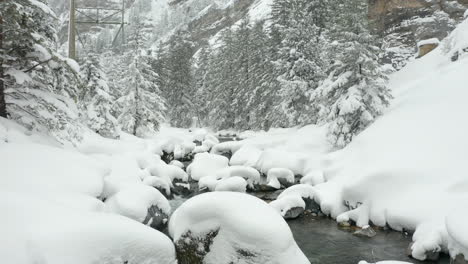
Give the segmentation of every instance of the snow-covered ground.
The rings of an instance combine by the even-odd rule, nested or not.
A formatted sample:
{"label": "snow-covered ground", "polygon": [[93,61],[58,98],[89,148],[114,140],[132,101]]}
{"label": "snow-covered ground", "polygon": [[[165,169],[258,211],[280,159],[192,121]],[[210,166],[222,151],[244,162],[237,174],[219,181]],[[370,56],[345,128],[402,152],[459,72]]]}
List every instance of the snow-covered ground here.
{"label": "snow-covered ground", "polygon": [[[299,129],[286,129],[252,135],[244,141],[222,143],[214,147],[213,153],[233,152],[231,164],[251,166],[265,173],[274,168],[284,168],[304,177],[302,183],[314,185],[314,198],[324,212],[341,221],[354,220],[360,227],[371,223],[381,226],[389,225],[393,229],[414,231],[412,253],[414,257],[421,260],[426,258],[426,252],[450,251],[452,258],[468,249],[466,226],[462,224],[468,215],[468,208],[463,201],[468,201],[468,181],[466,168],[468,141],[468,124],[466,120],[466,99],[468,95],[468,20],[466,20],[435,50],[423,58],[411,61],[405,68],[391,76],[390,85],[395,98],[387,112],[343,150],[332,152],[330,146],[326,144],[324,127],[309,126]],[[289,204],[285,200],[274,205],[284,207]],[[456,215],[448,216],[455,211]]]}
{"label": "snow-covered ground", "polygon": [[5,262],[18,264],[25,263],[90,263],[176,263],[174,244],[168,237],[158,231],[140,223],[149,219],[147,225],[151,225],[150,207],[155,207],[168,216],[172,208],[167,200],[158,190],[148,186],[147,177],[152,182],[162,182],[171,187],[174,179],[187,181],[187,174],[177,166],[164,164],[159,155],[164,151],[175,152],[182,156],[194,149],[194,140],[204,141],[207,131],[199,130],[192,132],[180,129],[165,128],[155,138],[145,139],[136,138],[130,135],[122,134],[120,140],[105,139],[91,132],[85,136],[83,142],[76,148],[62,146],[50,137],[30,132],[26,129],[6,119],[0,119],[0,210],[2,214],[0,221],[0,254]]}
{"label": "snow-covered ground", "polygon": [[[468,125],[466,117],[466,100],[468,92],[468,18],[435,50],[422,58],[410,62],[405,68],[391,76],[390,85],[395,98],[387,112],[344,149],[336,152],[326,139],[327,127],[311,125],[301,128],[273,129],[268,132],[243,132],[240,141],[219,143],[212,133],[204,129],[188,130],[165,127],[154,137],[143,139],[122,133],[119,140],[104,139],[91,132],[83,135],[83,140],[77,147],[63,146],[48,136],[31,132],[8,120],[0,118],[0,210],[3,214],[0,220],[0,254],[6,263],[149,263],[176,263],[174,246],[171,240],[161,233],[143,224],[153,206],[169,216],[171,205],[164,196],[170,194],[176,180],[184,184],[191,179],[200,182],[200,186],[219,192],[203,195],[182,205],[170,221],[170,230],[175,242],[190,228],[194,232],[204,232],[222,226],[209,259],[215,264],[235,256],[232,245],[246,247],[256,244],[259,258],[274,259],[279,263],[308,263],[294,241],[281,215],[293,207],[305,208],[304,199],[312,199],[320,205],[322,211],[341,222],[351,220],[361,227],[371,223],[380,226],[387,225],[396,230],[414,230],[412,252],[415,258],[426,259],[426,252],[448,251],[454,259],[459,253],[468,256],[468,234],[466,224],[468,216],[468,180],[466,167],[468,143]],[[293,184],[296,177],[302,177],[301,184],[289,188],[270,206],[255,198],[225,191],[244,192],[263,180],[272,187],[281,189],[283,182]],[[194,162],[184,171],[182,162],[165,163],[160,157],[171,152],[176,159],[195,154]],[[220,155],[228,152],[234,155],[229,159]],[[222,249],[233,254],[221,255]]]}

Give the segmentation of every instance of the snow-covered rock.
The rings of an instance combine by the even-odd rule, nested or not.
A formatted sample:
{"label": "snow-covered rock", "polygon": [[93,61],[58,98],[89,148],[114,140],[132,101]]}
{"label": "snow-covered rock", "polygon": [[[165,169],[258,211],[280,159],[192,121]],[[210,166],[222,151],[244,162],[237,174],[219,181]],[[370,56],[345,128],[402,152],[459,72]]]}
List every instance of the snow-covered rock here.
{"label": "snow-covered rock", "polygon": [[267,179],[268,185],[273,187],[277,189],[280,189],[282,184],[292,185],[295,181],[295,177],[293,172],[291,170],[284,168],[271,168],[270,170],[269,168],[267,175]]}
{"label": "snow-covered rock", "polygon": [[170,162],[170,165],[176,166],[182,169],[185,168],[185,165],[181,162],[177,160],[174,160]]}
{"label": "snow-covered rock", "polygon": [[261,155],[262,151],[258,148],[254,146],[246,145],[244,146],[243,146],[237,151],[233,154],[230,160],[230,165],[234,166],[235,165],[249,166],[254,167]]}
{"label": "snow-covered rock", "polygon": [[106,211],[122,215],[142,223],[157,227],[167,222],[167,219],[171,212],[171,208],[167,199],[156,189],[145,185],[141,184],[139,185],[135,185],[128,187],[112,196],[105,201],[106,207]]}
{"label": "snow-covered rock", "polygon": [[216,172],[215,174],[218,179],[226,179],[230,177],[237,176],[244,178],[248,182],[249,186],[253,187],[253,185],[259,183],[260,181],[260,173],[255,169],[250,167],[242,166],[230,166],[217,171]]}
{"label": "snow-covered rock", "polygon": [[37,196],[26,193],[15,193],[0,191],[0,209],[4,214],[0,220],[0,253],[5,263],[26,264],[32,263],[69,264],[82,264],[105,263],[116,264],[127,263],[143,263],[176,264],[174,245],[168,237],[158,231],[122,216],[112,214],[79,210],[55,203],[51,200],[44,200]]}
{"label": "snow-covered rock", "polygon": [[247,181],[243,178],[238,176],[235,176],[220,180],[216,185],[215,190],[217,192],[221,191],[236,192],[245,193],[247,188]]}
{"label": "snow-covered rock", "polygon": [[306,205],[304,201],[300,196],[294,195],[288,195],[290,196],[285,196],[270,203],[269,205],[279,212],[281,216],[287,219],[297,218],[305,209]]}
{"label": "snow-covered rock", "polygon": [[259,170],[263,173],[267,173],[270,169],[277,168],[282,168],[290,170],[295,174],[302,174],[304,169],[306,160],[306,156],[302,153],[275,149],[268,149],[262,152],[255,166]]}
{"label": "snow-covered rock", "polygon": [[459,202],[468,200],[468,186],[466,176],[466,157],[468,126],[465,120],[468,74],[468,60],[460,52],[457,61],[452,62],[453,53],[445,51],[459,51],[468,46],[468,21],[464,21],[437,49],[420,59],[412,61],[404,68],[391,76],[389,85],[393,91],[395,98],[387,112],[362,133],[346,148],[327,157],[323,171],[325,182],[314,186],[317,191],[314,198],[321,206],[323,211],[340,221],[346,219],[354,220],[361,227],[371,222],[379,226],[387,225],[396,230],[414,230],[411,256],[421,260],[428,258],[429,254],[441,252],[448,248],[448,230],[446,226],[445,218],[454,211],[465,213],[467,209]]}
{"label": "snow-covered rock", "polygon": [[178,208],[172,216],[169,225],[169,232],[175,243],[179,258],[179,264],[193,263],[193,259],[208,264],[251,263],[269,263],[273,264],[288,263],[310,263],[298,247],[286,222],[274,209],[260,199],[244,194],[229,192],[213,192],[199,195],[187,201]]}
{"label": "snow-covered rock", "polygon": [[160,177],[152,176],[148,176],[143,179],[142,183],[149,186],[153,187],[159,190],[168,196],[171,195],[171,189],[173,186],[173,185],[169,178]]}
{"label": "snow-covered rock", "polygon": [[187,172],[193,180],[197,181],[201,179],[202,177],[212,175],[217,171],[224,168],[228,167],[229,160],[226,157],[214,154],[203,153],[196,154],[193,162],[187,168]]}

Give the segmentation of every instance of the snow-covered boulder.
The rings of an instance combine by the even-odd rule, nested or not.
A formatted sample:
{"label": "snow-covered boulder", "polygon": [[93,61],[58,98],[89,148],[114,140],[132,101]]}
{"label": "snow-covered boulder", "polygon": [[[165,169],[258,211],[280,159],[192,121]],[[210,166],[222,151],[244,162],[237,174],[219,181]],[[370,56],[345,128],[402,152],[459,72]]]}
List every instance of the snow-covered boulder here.
{"label": "snow-covered boulder", "polygon": [[305,176],[301,178],[300,183],[303,184],[307,184],[312,185],[314,186],[325,182],[324,176],[322,171],[320,170],[314,170],[309,172],[305,175]]}
{"label": "snow-covered boulder", "polygon": [[148,176],[143,179],[142,183],[148,186],[154,187],[167,196],[171,196],[171,189],[173,186],[169,178],[164,177]]}
{"label": "snow-covered boulder", "polygon": [[291,219],[296,218],[301,214],[304,212],[305,208],[306,205],[304,201],[300,196],[295,195],[292,195],[288,196],[282,197],[282,199],[278,199],[268,204],[272,207],[278,212],[280,213],[280,215],[286,219]]}
{"label": "snow-covered boulder", "polygon": [[228,167],[229,160],[226,157],[214,154],[204,153],[199,153],[195,155],[194,162],[187,167],[187,172],[190,176],[192,180],[199,181],[202,177],[212,175],[217,171],[224,168]]}
{"label": "snow-covered boulder", "polygon": [[187,201],[178,208],[172,216],[169,225],[169,232],[176,246],[179,264],[191,264],[195,263],[216,264],[242,263],[301,264],[310,263],[298,247],[286,222],[274,209],[260,199],[245,194],[229,192],[213,192],[199,195]]}
{"label": "snow-covered boulder", "polygon": [[237,176],[244,178],[248,183],[251,188],[253,188],[254,184],[258,184],[260,181],[260,173],[255,169],[250,167],[244,166],[230,166],[217,171],[216,172],[215,174],[218,179],[226,179],[230,177]]}
{"label": "snow-covered boulder", "polygon": [[123,216],[100,212],[91,212],[68,207],[52,202],[55,200],[43,199],[29,193],[16,193],[0,192],[0,211],[4,214],[0,220],[0,246],[0,253],[4,263],[26,264],[33,263],[64,264],[83,264],[106,263],[111,264],[134,263],[176,264],[174,245],[170,239],[162,233]]}
{"label": "snow-covered boulder", "polygon": [[189,181],[188,180],[188,175],[184,170],[177,166],[165,164],[166,163],[162,162],[161,163],[151,166],[148,170],[152,176],[165,177],[169,178],[171,181],[178,180],[185,182]]}
{"label": "snow-covered boulder", "polygon": [[211,149],[211,153],[214,154],[222,155],[226,155],[230,156],[242,147],[244,143],[241,141],[229,141],[221,143],[220,143],[216,145]]}
{"label": "snow-covered boulder", "polygon": [[218,192],[221,191],[236,192],[245,193],[247,189],[247,181],[243,178],[238,176],[234,176],[224,179],[220,180],[217,184],[214,190]]}
{"label": "snow-covered boulder", "polygon": [[233,154],[230,160],[230,165],[234,166],[235,165],[249,166],[254,167],[261,155],[262,151],[258,148],[254,146],[246,145],[244,145],[237,151]]}
{"label": "snow-covered boulder", "polygon": [[205,190],[214,191],[219,181],[219,180],[216,176],[212,175],[208,176],[206,176],[201,178],[198,183],[198,186],[200,190]]}
{"label": "snow-covered boulder", "polygon": [[155,228],[160,228],[166,224],[171,211],[170,203],[157,189],[141,184],[128,187],[107,199],[105,202],[106,206],[106,211],[122,215],[147,225],[149,225]]}
{"label": "snow-covered boulder", "polygon": [[306,156],[299,152],[293,152],[284,150],[276,149],[268,149],[262,152],[255,166],[257,169],[263,173],[267,173],[270,169],[275,168],[283,168],[291,170],[295,175],[299,175],[303,173],[306,161]]}
{"label": "snow-covered boulder", "polygon": [[181,162],[177,160],[174,160],[170,162],[170,165],[176,166],[182,169],[186,168],[185,167],[185,165]]}
{"label": "snow-covered boulder", "polygon": [[269,168],[267,175],[267,179],[268,185],[274,187],[272,188],[280,189],[282,184],[283,185],[290,186],[295,183],[295,178],[294,174],[291,170],[284,168],[271,168],[270,170]]}

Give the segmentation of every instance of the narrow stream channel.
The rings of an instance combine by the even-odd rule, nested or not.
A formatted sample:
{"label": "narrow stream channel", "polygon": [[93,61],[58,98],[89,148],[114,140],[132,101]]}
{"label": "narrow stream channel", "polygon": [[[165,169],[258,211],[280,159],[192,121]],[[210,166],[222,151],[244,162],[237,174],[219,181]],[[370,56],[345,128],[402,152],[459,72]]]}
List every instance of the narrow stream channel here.
{"label": "narrow stream channel", "polygon": [[[421,262],[410,258],[406,256],[406,250],[411,240],[411,235],[406,235],[400,232],[376,230],[378,234],[372,238],[358,237],[352,234],[351,230],[340,229],[335,221],[326,217],[322,217],[304,216],[294,220],[289,220],[288,223],[298,245],[312,264],[356,264],[361,260],[365,260],[369,262],[374,262],[386,260],[393,260],[406,261],[412,263],[425,263],[448,264],[451,262],[448,256],[442,256],[438,262]],[[188,199],[178,197],[169,201],[174,211]]]}

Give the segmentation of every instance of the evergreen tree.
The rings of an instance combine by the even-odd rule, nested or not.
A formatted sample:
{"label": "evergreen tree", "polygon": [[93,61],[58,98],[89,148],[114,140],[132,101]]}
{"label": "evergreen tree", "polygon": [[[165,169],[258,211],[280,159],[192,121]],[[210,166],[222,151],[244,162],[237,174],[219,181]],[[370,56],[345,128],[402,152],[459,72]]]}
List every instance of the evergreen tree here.
{"label": "evergreen tree", "polygon": [[163,90],[168,106],[168,116],[172,125],[179,127],[188,127],[192,122],[192,117],[195,116],[192,99],[195,94],[195,90],[193,86],[192,69],[192,59],[194,46],[192,41],[187,38],[188,33],[184,31],[180,31],[173,35],[169,42],[167,49],[166,62],[167,74]]}
{"label": "evergreen tree", "polygon": [[111,109],[114,100],[110,93],[107,78],[105,74],[101,69],[102,67],[97,56],[95,55],[90,55],[85,61],[81,68],[82,78],[85,84],[80,101],[82,105],[82,109],[85,109],[85,118],[88,127],[105,137],[113,138],[117,136],[117,121],[111,113]]}
{"label": "evergreen tree", "polygon": [[324,33],[325,29],[325,22],[323,18],[327,11],[324,1],[312,0],[276,0],[273,5],[273,13],[272,18],[274,23],[272,32],[278,35],[277,38],[281,39],[278,50],[278,56],[276,60],[276,64],[278,68],[280,86],[279,97],[280,95],[283,110],[288,117],[288,126],[294,125],[312,123],[316,122],[317,118],[316,110],[310,98],[312,91],[316,89],[325,76],[323,71],[324,67],[323,62],[322,50],[325,45]]}
{"label": "evergreen tree", "polygon": [[363,130],[379,116],[388,104],[391,97],[390,93],[386,86],[386,77],[379,66],[377,55],[379,51],[374,37],[370,34],[367,17],[367,2],[362,0],[352,0],[344,2],[337,1],[336,4],[339,11],[334,22],[335,27],[333,31],[335,61],[331,68],[330,75],[327,81],[316,92],[314,96],[321,104],[322,121],[329,122],[329,140],[338,147],[342,147],[352,141],[353,137]]}
{"label": "evergreen tree", "polygon": [[4,102],[0,91],[0,115],[5,116],[5,104],[10,118],[16,120],[29,128],[49,132],[57,138],[64,141],[80,140],[80,125],[78,121],[78,109],[76,105],[79,87],[81,85],[76,62],[62,57],[55,50],[57,38],[54,21],[55,15],[43,1],[19,0],[0,1],[0,7],[2,27],[1,34],[1,56],[0,89],[4,94]]}
{"label": "evergreen tree", "polygon": [[117,101],[119,111],[117,111],[118,121],[123,131],[139,136],[144,136],[153,133],[158,130],[159,126],[164,120],[164,113],[166,109],[165,102],[161,96],[161,92],[158,86],[158,77],[153,69],[152,64],[154,64],[153,60],[147,50],[144,48],[147,41],[147,34],[149,27],[136,18],[134,21],[129,37],[129,44],[130,50],[123,57],[123,64],[129,67],[125,68],[120,83],[119,81],[120,95]]}

